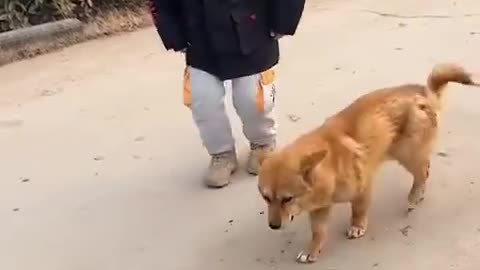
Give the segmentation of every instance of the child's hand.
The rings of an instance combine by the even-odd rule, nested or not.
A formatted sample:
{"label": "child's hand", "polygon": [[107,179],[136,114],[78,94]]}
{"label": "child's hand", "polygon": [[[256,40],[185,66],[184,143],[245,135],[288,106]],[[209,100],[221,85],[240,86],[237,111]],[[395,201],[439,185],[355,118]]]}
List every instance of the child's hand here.
{"label": "child's hand", "polygon": [[270,34],[271,37],[277,40],[278,40],[284,36],[285,35],[274,33],[276,32],[271,31]]}
{"label": "child's hand", "polygon": [[188,47],[192,46],[191,45],[188,41],[187,43],[187,47],[183,48],[184,49],[179,50],[179,52],[184,53],[186,53],[188,49]]}

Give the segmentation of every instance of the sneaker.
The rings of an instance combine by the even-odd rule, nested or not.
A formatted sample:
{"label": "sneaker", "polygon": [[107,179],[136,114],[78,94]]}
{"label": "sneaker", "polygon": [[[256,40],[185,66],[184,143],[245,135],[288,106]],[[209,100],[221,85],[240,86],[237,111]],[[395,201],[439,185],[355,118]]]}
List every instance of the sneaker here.
{"label": "sneaker", "polygon": [[207,175],[205,181],[206,185],[211,188],[221,188],[227,186],[230,182],[230,178],[237,168],[238,164],[236,155],[234,150],[228,152],[212,155],[211,161]]}
{"label": "sneaker", "polygon": [[261,145],[252,143],[250,145],[251,150],[248,158],[247,165],[247,172],[252,175],[257,175],[258,173],[259,167],[259,163],[258,158],[260,154],[268,153],[273,151],[275,148],[275,143],[265,145]]}

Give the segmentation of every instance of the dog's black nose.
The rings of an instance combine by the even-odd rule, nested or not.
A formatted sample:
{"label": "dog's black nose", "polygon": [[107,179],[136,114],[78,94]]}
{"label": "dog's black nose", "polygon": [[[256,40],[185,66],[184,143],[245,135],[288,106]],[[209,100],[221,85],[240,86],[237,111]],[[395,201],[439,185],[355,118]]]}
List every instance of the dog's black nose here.
{"label": "dog's black nose", "polygon": [[277,230],[281,228],[281,225],[277,224],[271,224],[270,222],[269,227],[273,230]]}

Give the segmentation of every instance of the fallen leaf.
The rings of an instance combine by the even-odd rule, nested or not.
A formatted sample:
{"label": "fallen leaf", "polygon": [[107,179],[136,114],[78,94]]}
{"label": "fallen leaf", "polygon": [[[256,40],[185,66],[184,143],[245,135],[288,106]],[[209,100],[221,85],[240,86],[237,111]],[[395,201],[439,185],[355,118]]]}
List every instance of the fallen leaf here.
{"label": "fallen leaf", "polygon": [[52,90],[50,90],[46,89],[48,90],[44,90],[39,94],[42,96],[52,96],[56,94],[57,94],[57,92]]}
{"label": "fallen leaf", "polygon": [[13,211],[15,212],[17,212],[21,209],[17,208],[14,208]]}
{"label": "fallen leaf", "polygon": [[264,211],[262,211],[261,210],[260,215],[264,215]]}
{"label": "fallen leaf", "polygon": [[403,235],[407,237],[411,228],[411,227],[412,226],[408,225],[406,226],[399,231],[403,234]]}
{"label": "fallen leaf", "polygon": [[99,156],[95,156],[94,159],[96,161],[101,161],[105,159],[105,157],[98,155]]}
{"label": "fallen leaf", "polygon": [[24,178],[20,181],[23,183],[29,182],[31,180],[27,178]]}
{"label": "fallen leaf", "polygon": [[444,157],[448,157],[448,154],[445,152],[439,152],[438,151],[437,156]]}
{"label": "fallen leaf", "polygon": [[133,140],[136,142],[141,142],[145,140],[145,137],[141,136],[137,137]]}
{"label": "fallen leaf", "polygon": [[289,114],[288,117],[292,122],[296,122],[300,120],[301,118],[298,116],[293,114]]}

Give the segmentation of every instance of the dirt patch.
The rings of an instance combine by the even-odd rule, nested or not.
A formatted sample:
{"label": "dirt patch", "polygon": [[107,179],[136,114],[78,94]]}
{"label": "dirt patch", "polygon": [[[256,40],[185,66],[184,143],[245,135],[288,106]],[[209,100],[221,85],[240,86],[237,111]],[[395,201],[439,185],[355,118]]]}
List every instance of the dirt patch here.
{"label": "dirt patch", "polygon": [[82,31],[63,35],[60,37],[55,37],[48,41],[41,41],[3,50],[0,55],[0,66],[2,66],[17,61],[33,57],[60,49],[82,42],[98,38],[120,34],[120,33],[131,32],[152,25],[151,15],[147,8],[132,10],[117,10],[109,11],[97,16],[97,18],[85,24]]}

